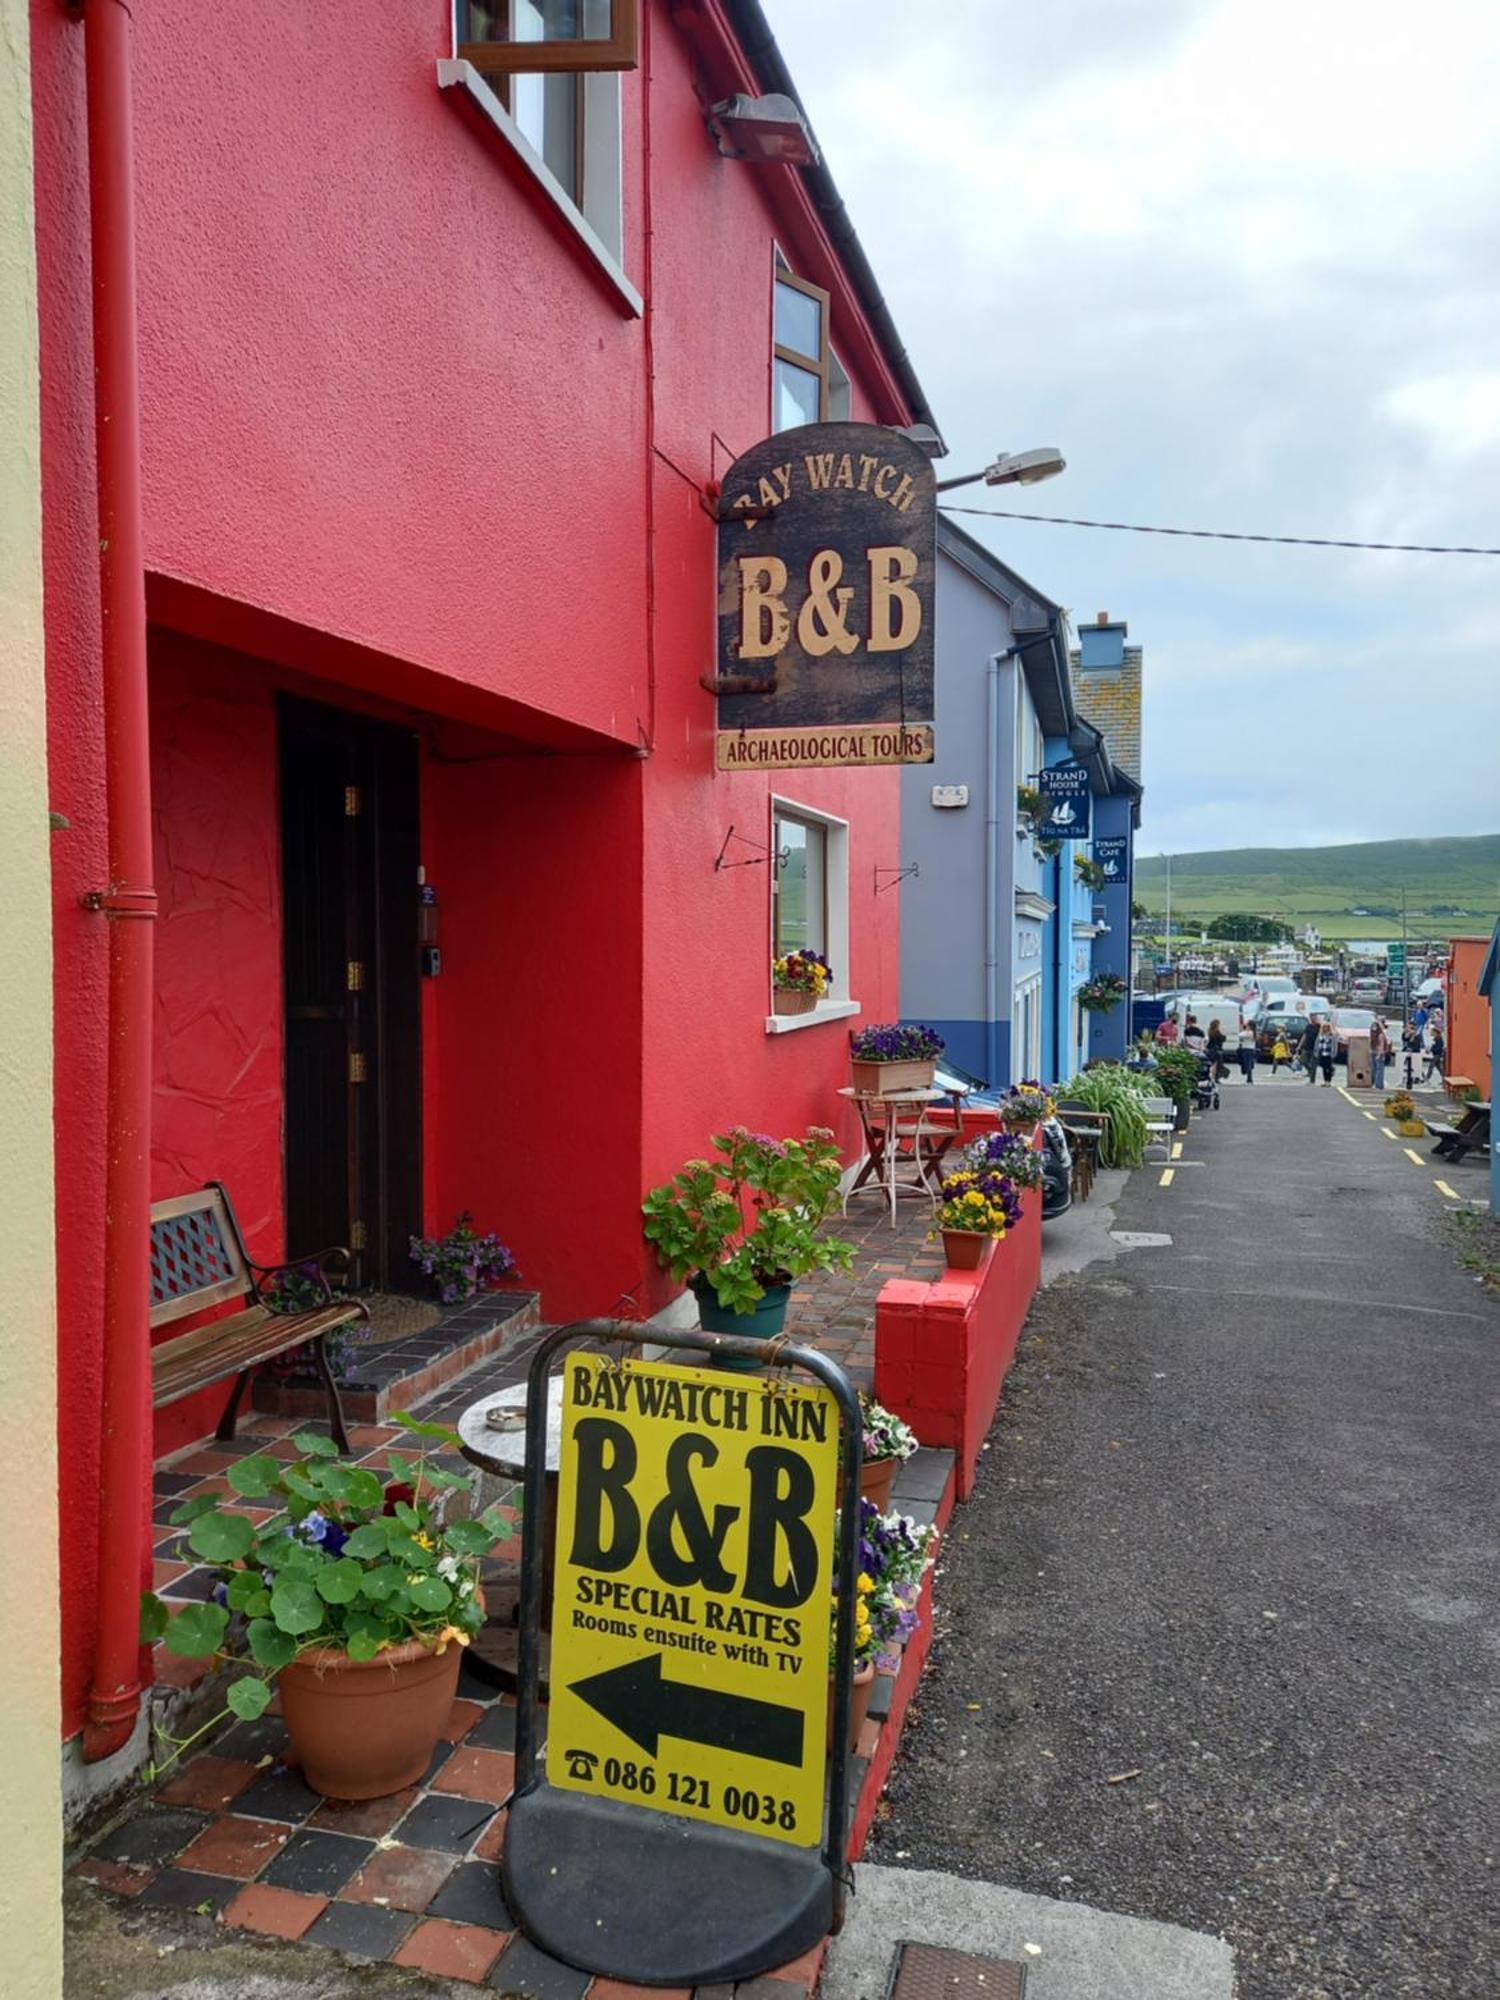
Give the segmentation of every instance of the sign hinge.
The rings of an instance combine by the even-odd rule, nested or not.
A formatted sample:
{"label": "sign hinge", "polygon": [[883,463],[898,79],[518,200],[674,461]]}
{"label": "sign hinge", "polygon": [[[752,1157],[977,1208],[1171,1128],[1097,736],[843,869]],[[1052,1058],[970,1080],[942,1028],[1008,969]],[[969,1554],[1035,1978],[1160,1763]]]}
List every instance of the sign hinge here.
{"label": "sign hinge", "polygon": [[351,1222],[349,1229],[349,1246],[352,1251],[365,1251],[368,1247],[368,1239],[366,1223],[362,1220],[356,1220]]}
{"label": "sign hinge", "polygon": [[347,785],[344,790],[344,812],[346,817],[358,817],[362,809],[362,797],[361,788],[356,785]]}
{"label": "sign hinge", "polygon": [[364,980],[364,969],[363,962],[358,960],[348,960],[346,967],[346,985],[348,991],[357,993],[363,990]]}
{"label": "sign hinge", "polygon": [[348,1061],[348,1081],[352,1084],[364,1084],[368,1079],[367,1057],[361,1052],[351,1052]]}

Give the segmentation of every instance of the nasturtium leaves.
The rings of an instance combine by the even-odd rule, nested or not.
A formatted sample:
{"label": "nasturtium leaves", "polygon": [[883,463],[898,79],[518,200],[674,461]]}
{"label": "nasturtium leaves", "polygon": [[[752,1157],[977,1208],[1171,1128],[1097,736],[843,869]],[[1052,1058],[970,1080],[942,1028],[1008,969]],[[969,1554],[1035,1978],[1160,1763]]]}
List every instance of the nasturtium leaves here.
{"label": "nasturtium leaves", "polygon": [[392,1451],[388,1456],[388,1468],[393,1483],[415,1485],[415,1469],[413,1462],[400,1453]]}
{"label": "nasturtium leaves", "polygon": [[451,1593],[447,1584],[435,1575],[423,1575],[407,1586],[413,1602],[424,1611],[438,1612],[446,1609],[451,1601]]}
{"label": "nasturtium leaves", "polygon": [[172,1512],[169,1518],[172,1525],[188,1525],[203,1515],[218,1508],[222,1496],[216,1492],[191,1497],[181,1502]]}
{"label": "nasturtium leaves", "polygon": [[340,1449],[332,1439],[314,1431],[304,1430],[293,1435],[292,1443],[305,1457],[326,1458],[338,1458]]}
{"label": "nasturtium leaves", "polygon": [[364,1560],[369,1560],[385,1555],[388,1545],[388,1532],[383,1522],[371,1522],[359,1526],[350,1533],[345,1542],[344,1549],[347,1555]]}
{"label": "nasturtium leaves", "polygon": [[281,1461],[264,1454],[257,1454],[238,1460],[229,1467],[227,1474],[228,1482],[236,1493],[245,1498],[252,1499],[263,1497],[275,1490],[277,1482],[285,1469]]}
{"label": "nasturtium leaves", "polygon": [[139,1644],[144,1646],[153,1644],[162,1638],[167,1629],[170,1615],[165,1604],[152,1593],[142,1593],[140,1603]]}
{"label": "nasturtium leaves", "polygon": [[444,1490],[467,1489],[472,1485],[473,1474],[467,1473],[454,1473],[434,1465],[424,1468],[424,1478],[427,1484],[436,1489]]}
{"label": "nasturtium leaves", "polygon": [[269,1604],[268,1594],[260,1576],[252,1571],[243,1570],[236,1573],[229,1581],[227,1595],[230,1609],[253,1617],[262,1614]]}
{"label": "nasturtium leaves", "polygon": [[349,1659],[356,1661],[369,1661],[377,1656],[382,1642],[380,1637],[374,1632],[368,1629],[349,1633],[346,1643],[346,1649]]}
{"label": "nasturtium leaves", "polygon": [[211,1656],[219,1649],[228,1626],[230,1614],[226,1608],[213,1603],[194,1603],[185,1606],[175,1614],[166,1632],[164,1642],[168,1651],[179,1657],[204,1658]]}
{"label": "nasturtium leaves", "polygon": [[448,1426],[413,1418],[403,1413],[390,1413],[385,1421],[412,1435],[451,1443],[456,1447],[459,1442],[457,1434]]}
{"label": "nasturtium leaves", "polygon": [[365,1572],[363,1579],[364,1592],[372,1601],[382,1602],[405,1585],[406,1571],[396,1564],[384,1564]]}
{"label": "nasturtium leaves", "polygon": [[296,1638],[289,1632],[283,1630],[269,1618],[261,1617],[252,1620],[247,1627],[247,1641],[253,1658],[264,1667],[277,1669],[289,1663],[295,1656],[297,1649]]}
{"label": "nasturtium leaves", "polygon": [[414,1534],[422,1528],[422,1517],[413,1506],[406,1502],[397,1502],[394,1511],[395,1517],[403,1526]]}
{"label": "nasturtium leaves", "polygon": [[301,1577],[280,1576],[271,1593],[272,1617],[283,1632],[299,1634],[316,1629],[324,1620],[323,1602],[312,1583]]}
{"label": "nasturtium leaves", "polygon": [[315,1504],[322,1496],[321,1482],[299,1466],[287,1466],[283,1473],[283,1483],[288,1491]]}
{"label": "nasturtium leaves", "polygon": [[448,1549],[460,1555],[482,1555],[488,1552],[497,1537],[482,1521],[468,1520],[457,1520],[448,1524],[443,1533],[443,1542]]}
{"label": "nasturtium leaves", "polygon": [[348,1475],[348,1486],[344,1497],[347,1504],[360,1509],[380,1507],[383,1495],[383,1488],[377,1475],[366,1467],[346,1468]]}
{"label": "nasturtium leaves", "polygon": [[391,1536],[390,1545],[391,1556],[398,1562],[405,1564],[409,1570],[428,1571],[435,1567],[436,1559],[433,1553],[410,1535],[398,1532]]}
{"label": "nasturtium leaves", "polygon": [[211,1563],[225,1563],[237,1561],[248,1553],[254,1539],[254,1526],[245,1516],[215,1511],[199,1517],[193,1524],[189,1534],[189,1544],[195,1553]]}
{"label": "nasturtium leaves", "polygon": [[318,1571],[314,1580],[319,1593],[328,1604],[346,1604],[352,1602],[362,1589],[365,1573],[358,1561],[343,1558],[328,1564]]}
{"label": "nasturtium leaves", "polygon": [[225,1698],[228,1707],[242,1720],[254,1720],[263,1714],[271,1698],[271,1689],[267,1683],[253,1676],[246,1676],[235,1682],[227,1689]]}

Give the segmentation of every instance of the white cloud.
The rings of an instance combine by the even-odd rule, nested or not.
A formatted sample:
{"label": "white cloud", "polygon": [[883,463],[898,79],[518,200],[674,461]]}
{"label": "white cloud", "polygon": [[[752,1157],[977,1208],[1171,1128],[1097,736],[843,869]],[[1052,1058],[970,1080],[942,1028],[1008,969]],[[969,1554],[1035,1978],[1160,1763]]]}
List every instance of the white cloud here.
{"label": "white cloud", "polygon": [[[1070,461],[1066,478],[1018,499],[1020,509],[1182,525],[1399,541],[1500,543],[1500,231],[1500,10],[1489,0],[1436,0],[1420,11],[1385,0],[956,0],[918,13],[891,0],[765,0],[783,49],[960,470],[1001,449],[1056,442]],[[1484,635],[1500,589],[1500,561],[1386,556],[1178,541],[965,519],[1010,561],[1060,601],[1126,616],[1146,652],[1147,844],[1216,845],[1241,822],[1258,842],[1408,832],[1492,831],[1500,822],[1500,685]],[[1443,787],[1399,784],[1391,774],[1392,732],[1412,722],[1443,744]]]}

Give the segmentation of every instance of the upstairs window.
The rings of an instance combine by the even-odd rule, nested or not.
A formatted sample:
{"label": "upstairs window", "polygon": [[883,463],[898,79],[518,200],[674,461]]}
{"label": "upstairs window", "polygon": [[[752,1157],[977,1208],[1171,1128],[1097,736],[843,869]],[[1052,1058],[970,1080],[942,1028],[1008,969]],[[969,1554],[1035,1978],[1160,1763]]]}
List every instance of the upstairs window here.
{"label": "upstairs window", "polygon": [[593,72],[636,68],[639,57],[639,0],[458,0],[458,55],[487,76],[516,72]]}
{"label": "upstairs window", "polygon": [[825,290],[778,267],[774,279],[772,429],[778,431],[827,420],[829,413],[830,352],[828,342],[829,295]]}
{"label": "upstairs window", "polygon": [[796,950],[809,950],[828,955],[828,842],[826,825],[778,810],[774,820],[776,864],[773,874],[773,956],[779,957]]}

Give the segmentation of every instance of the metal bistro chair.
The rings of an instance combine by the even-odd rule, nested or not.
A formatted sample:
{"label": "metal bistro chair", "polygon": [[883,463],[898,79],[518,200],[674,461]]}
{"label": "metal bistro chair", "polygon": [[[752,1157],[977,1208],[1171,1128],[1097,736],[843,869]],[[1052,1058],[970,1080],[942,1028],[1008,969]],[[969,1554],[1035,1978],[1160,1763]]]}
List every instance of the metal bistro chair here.
{"label": "metal bistro chair", "polygon": [[[943,1158],[962,1134],[962,1091],[919,1090],[881,1095],[859,1092],[847,1085],[839,1093],[853,1099],[860,1118],[866,1155],[863,1167],[843,1197],[843,1213],[847,1214],[850,1197],[863,1192],[879,1192],[888,1203],[893,1227],[896,1221],[898,1199],[903,1195],[914,1195],[935,1201],[939,1192],[938,1169]],[[941,1112],[938,1108],[946,1097],[951,1107]]]}
{"label": "metal bistro chair", "polygon": [[1072,1157],[1071,1191],[1076,1199],[1087,1200],[1091,1194],[1099,1164],[1099,1148],[1108,1119],[1108,1113],[1098,1111],[1079,1100],[1058,1099],[1057,1112],[1069,1140]]}

